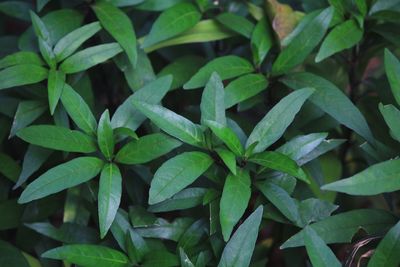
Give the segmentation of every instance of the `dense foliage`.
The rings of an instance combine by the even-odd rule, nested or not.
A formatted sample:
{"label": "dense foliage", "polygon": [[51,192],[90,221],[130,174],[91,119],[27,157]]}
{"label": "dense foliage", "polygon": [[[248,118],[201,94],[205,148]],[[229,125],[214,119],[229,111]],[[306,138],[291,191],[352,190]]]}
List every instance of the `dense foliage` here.
{"label": "dense foliage", "polygon": [[50,0],[24,1],[0,1],[0,267],[34,267],[71,266],[102,267],[143,266],[165,267],[330,266],[400,266],[399,190],[400,186],[400,109],[400,1],[396,0],[215,0]]}

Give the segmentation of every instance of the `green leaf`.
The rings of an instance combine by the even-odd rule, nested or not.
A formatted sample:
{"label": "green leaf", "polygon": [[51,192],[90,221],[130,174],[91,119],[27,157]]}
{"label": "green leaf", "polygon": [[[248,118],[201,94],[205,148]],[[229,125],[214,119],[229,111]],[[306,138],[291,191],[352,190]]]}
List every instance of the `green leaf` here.
{"label": "green leaf", "polygon": [[212,158],[206,154],[201,152],[185,152],[165,162],[161,166],[156,172],[153,179],[152,178],[149,194],[149,204],[156,204],[171,197],[192,183],[211,166],[213,162]]}
{"label": "green leaf", "polygon": [[12,158],[8,155],[0,152],[0,173],[13,182],[16,182],[21,170],[21,169],[18,163]]}
{"label": "green leaf", "polygon": [[21,129],[25,127],[34,121],[38,118],[44,113],[47,108],[46,104],[40,101],[30,100],[26,100],[28,101],[23,101],[19,102],[17,110],[15,114],[12,126],[10,132],[10,137],[12,137]]}
{"label": "green leaf", "polygon": [[378,246],[375,250],[368,264],[369,267],[394,267],[400,265],[400,259],[397,253],[400,249],[400,222],[399,222],[389,230],[385,236],[380,242]]}
{"label": "green leaf", "polygon": [[236,175],[237,172],[236,167],[236,157],[234,153],[226,149],[222,148],[217,148],[213,150],[215,150],[224,163],[233,174]]}
{"label": "green leaf", "polygon": [[257,239],[259,227],[261,223],[263,211],[263,207],[259,206],[244,222],[245,223],[241,224],[223,250],[221,258],[218,267],[226,267],[237,266],[246,267],[250,265],[250,261],[252,256],[255,245]]}
{"label": "green leaf", "polygon": [[309,86],[315,88],[315,93],[310,97],[310,101],[331,116],[344,125],[353,130],[372,144],[374,144],[375,140],[362,113],[358,109],[339,88],[329,81],[312,73],[294,73],[284,77],[281,81],[286,85],[297,90]]}
{"label": "green leaf", "polygon": [[400,142],[400,126],[398,123],[398,118],[400,118],[400,112],[395,106],[391,105],[383,105],[381,102],[379,105],[379,109],[384,118],[384,119],[390,130],[391,136],[396,140]]}
{"label": "green leaf", "polygon": [[67,128],[51,125],[34,125],[23,129],[17,132],[17,136],[27,142],[32,144],[51,149],[72,152],[90,153],[96,151],[96,145],[94,141],[87,135],[79,131],[71,130]]}
{"label": "green leaf", "polygon": [[183,234],[180,238],[177,245],[179,247],[186,249],[196,248],[196,246],[200,244],[199,243],[203,237],[205,235],[206,235],[208,230],[206,220],[203,218],[194,222]]}
{"label": "green leaf", "polygon": [[225,104],[225,108],[229,108],[256,95],[268,87],[268,81],[264,75],[260,74],[247,74],[236,79],[231,82],[226,86],[225,91],[225,96],[224,100]]}
{"label": "green leaf", "polygon": [[0,90],[9,88],[19,86],[37,83],[46,79],[48,75],[48,70],[40,66],[32,64],[23,64],[19,65],[12,66],[0,71]]}
{"label": "green leaf", "polygon": [[129,258],[134,262],[142,262],[143,259],[145,255],[149,252],[149,248],[146,242],[135,230],[131,229],[130,228],[127,234],[127,247]]}
{"label": "green leaf", "polygon": [[268,200],[287,218],[291,221],[297,225],[301,225],[301,219],[298,207],[298,204],[296,200],[290,197],[289,193],[279,186],[267,180],[257,184],[257,187]]}
{"label": "green leaf", "polygon": [[211,76],[204,89],[202,95],[200,107],[201,113],[201,122],[203,123],[208,120],[216,122],[226,126],[225,108],[224,103],[224,88],[221,80],[218,74],[215,71]]}
{"label": "green leaf", "polygon": [[45,223],[37,222],[38,223],[23,224],[27,227],[42,235],[64,243],[70,244],[79,243],[95,243],[99,241],[98,234],[95,230],[86,226],[73,223],[64,223],[58,228],[49,223]]}
{"label": "green leaf", "polygon": [[268,24],[267,25],[268,21],[265,16],[264,18],[259,21],[258,22],[255,27],[251,37],[251,45],[254,63],[258,66],[261,65],[273,44],[272,34],[271,33],[270,28]]}
{"label": "green leaf", "polygon": [[50,34],[45,24],[41,19],[41,18],[36,15],[33,11],[30,11],[31,21],[32,19],[32,25],[36,35],[40,38],[44,40],[45,42],[49,44],[51,43],[51,39]]}
{"label": "green leaf", "polygon": [[29,145],[29,146],[24,156],[24,158],[21,172],[17,181],[13,188],[14,189],[15,189],[22,185],[30,176],[31,175],[40,168],[40,167],[48,158],[51,155],[52,151],[47,149],[32,145]]}
{"label": "green leaf", "polygon": [[[373,235],[381,233],[392,226],[397,222],[397,218],[392,214],[384,210],[366,209],[358,209],[332,216],[311,225],[310,226],[320,237],[326,244],[337,243],[346,243],[350,242],[354,234],[361,228],[365,230],[368,234]],[[287,240],[281,247],[281,249],[286,248],[302,246],[304,245],[304,229]]]}
{"label": "green leaf", "polygon": [[137,109],[138,109],[156,125],[164,131],[169,134],[177,138],[186,143],[196,146],[201,146],[204,141],[204,135],[200,126],[177,114],[170,110],[158,105],[149,104],[145,102],[133,101],[133,103]]}
{"label": "green leaf", "polygon": [[151,104],[158,104],[161,100],[166,94],[170,88],[172,81],[172,75],[166,75],[168,76],[161,77],[147,84],[125,100],[123,104],[118,107],[113,116],[111,122],[113,128],[121,127],[125,127],[135,131],[141,124],[146,118],[133,104],[132,106],[133,101],[142,101]]}
{"label": "green leaf", "polygon": [[255,153],[263,151],[280,138],[293,120],[306,100],[313,94],[315,90],[311,88],[304,88],[304,89],[293,92],[278,102],[255,127],[246,142],[246,148],[248,148],[254,143],[258,142],[253,151]]}
{"label": "green leaf", "polygon": [[94,157],[80,157],[59,165],[49,170],[43,174],[34,181],[28,185],[21,195],[18,201],[20,204],[29,202],[33,200],[39,199],[85,182],[96,176],[101,170],[103,166],[103,162],[99,159]]}
{"label": "green leaf", "polygon": [[204,188],[186,188],[176,194],[171,198],[157,204],[149,206],[148,211],[153,212],[166,212],[178,210],[182,210],[192,208],[202,204],[203,202],[203,198],[207,190]]}
{"label": "green leaf", "polygon": [[30,18],[29,11],[33,9],[33,5],[32,4],[28,2],[16,1],[2,1],[0,4],[0,12],[12,17],[13,17],[26,21],[30,22]]}
{"label": "green leaf", "polygon": [[329,202],[322,200],[314,198],[310,198],[300,202],[299,207],[299,211],[302,223],[299,226],[303,227],[313,222],[321,221],[322,220],[330,216],[332,212],[336,210],[339,206],[332,204]]}
{"label": "green leaf", "polygon": [[239,15],[234,14],[234,13],[227,12],[221,14],[216,17],[216,20],[223,25],[231,30],[236,32],[250,39],[254,29],[255,25],[250,21],[244,17]]}
{"label": "green leaf", "polygon": [[255,71],[254,70],[253,66],[246,60],[240,57],[232,55],[228,55],[230,56],[225,56],[214,59],[201,68],[199,70],[188,82],[184,84],[183,89],[193,89],[201,87],[205,85],[209,80],[213,72],[217,72],[222,80],[233,78],[245,74]]}
{"label": "green leaf", "polygon": [[388,78],[392,92],[393,95],[397,103],[400,105],[400,63],[398,59],[387,49],[385,49],[384,56],[384,61],[386,74]]}
{"label": "green leaf", "polygon": [[171,90],[176,89],[182,86],[186,82],[196,73],[198,69],[204,65],[205,61],[203,57],[193,55],[183,56],[175,60],[171,63],[163,68],[156,76],[161,77],[167,75],[173,75],[173,81],[171,86]]}
{"label": "green leaf", "polygon": [[327,133],[312,133],[310,134],[297,136],[277,149],[276,151],[281,153],[293,159],[297,162],[302,158],[311,152],[319,146],[324,140],[328,135]]}
{"label": "green leaf", "polygon": [[272,69],[273,74],[276,75],[282,74],[290,70],[296,66],[302,63],[323,38],[330,24],[334,9],[331,7],[323,10],[316,16],[309,21],[304,25],[302,29],[293,39],[283,50],[273,64]]}
{"label": "green leaf", "polygon": [[41,59],[39,55],[33,52],[25,51],[20,51],[6,56],[0,60],[0,69],[3,68],[10,67],[16,65],[29,64],[41,66],[45,64],[44,63],[42,59]]}
{"label": "green leaf", "polygon": [[313,266],[328,267],[338,267],[342,266],[342,265],[335,256],[331,250],[318,235],[311,227],[306,227],[304,230],[304,240],[308,255],[310,259]]}
{"label": "green leaf", "polygon": [[262,169],[268,168],[289,174],[307,183],[310,183],[306,173],[302,169],[294,160],[287,156],[281,153],[273,151],[267,151],[252,155],[249,159],[250,162],[253,162],[266,168]]}
{"label": "green leaf", "polygon": [[251,193],[251,187],[250,189],[251,182],[249,172],[246,170],[239,170],[238,175],[229,174],[226,178],[220,202],[220,211],[219,215],[223,237],[224,241],[228,241],[230,237],[234,227],[239,220],[243,215],[248,205],[250,199]]}
{"label": "green leaf", "polygon": [[129,17],[122,11],[113,5],[104,1],[102,2],[98,2],[92,7],[102,25],[105,29],[120,45],[128,56],[129,60],[134,67],[137,61],[136,35],[133,26]]}
{"label": "green leaf", "polygon": [[346,49],[350,48],[357,44],[361,39],[363,35],[363,31],[354,20],[347,20],[334,28],[328,35],[323,42],[317,55],[315,59],[316,62],[319,62],[329,57],[334,54]]}
{"label": "green leaf", "polygon": [[109,160],[112,158],[114,150],[114,143],[113,130],[111,125],[109,113],[108,109],[103,112],[103,113],[99,121],[99,124],[97,130],[97,137],[98,143],[100,150],[105,157]]}
{"label": "green leaf", "polygon": [[126,255],[118,251],[104,246],[94,245],[82,245],[66,245],[49,250],[42,254],[42,257],[47,258],[67,261],[71,263],[87,267],[125,267],[129,265],[129,260]]}
{"label": "green leaf", "polygon": [[176,255],[171,253],[166,250],[153,250],[152,252],[146,255],[144,261],[142,265],[144,267],[158,267],[156,266],[170,267],[179,266],[179,259]]}
{"label": "green leaf", "polygon": [[66,76],[61,70],[51,69],[50,68],[48,79],[48,85],[47,83],[48,92],[49,106],[51,115],[53,115],[56,107],[63,91],[63,89],[65,85]]}
{"label": "green leaf", "polygon": [[[235,35],[235,33],[227,29],[214,20],[210,19],[208,20],[203,20],[196,24],[194,27],[178,36],[165,41],[163,41],[153,46],[143,49],[148,53],[161,48],[171,46],[192,43],[203,43],[208,42],[225,39],[231,37]],[[139,43],[142,43],[143,39],[139,39]]]}
{"label": "green leaf", "polygon": [[201,17],[201,14],[193,4],[184,2],[176,5],[168,9],[162,13],[155,21],[151,29],[149,34],[146,36],[142,47],[145,48],[160,42],[168,39],[188,30],[197,24]]}
{"label": "green leaf", "polygon": [[121,46],[117,43],[106,43],[108,44],[103,44],[87,48],[80,51],[67,58],[60,66],[60,69],[66,73],[66,74],[70,74],[80,72],[88,69],[109,59],[122,52]]}
{"label": "green leaf", "polygon": [[376,164],[353,176],[348,178],[344,179],[322,186],[321,189],[326,190],[346,193],[352,195],[376,195],[381,193],[392,192],[400,190],[400,180],[396,178],[400,170],[400,159],[395,159]]}
{"label": "green leaf", "polygon": [[30,266],[25,258],[19,249],[8,243],[2,240],[0,240],[0,266],[15,267],[28,267]]}
{"label": "green leaf", "polygon": [[187,254],[185,253],[184,249],[180,247],[179,250],[180,259],[181,267],[195,267],[195,266],[189,258]]}
{"label": "green leaf", "polygon": [[[190,226],[193,222],[192,218],[185,217],[183,218],[176,218],[171,224],[167,221],[162,219],[158,219],[153,225],[147,225],[144,227],[137,228],[135,229],[142,237],[147,238],[158,238],[170,240],[177,242],[184,233]],[[152,253],[145,255],[148,256],[152,256]]]}
{"label": "green leaf", "polygon": [[244,154],[244,149],[238,137],[234,131],[228,127],[214,121],[205,121],[205,123],[220,140],[222,140],[229,149],[238,156],[240,156]]}
{"label": "green leaf", "polygon": [[120,171],[117,165],[111,163],[107,163],[103,168],[101,172],[99,186],[98,199],[99,205],[98,203],[99,225],[101,238],[104,238],[110,227],[113,222],[120,204],[122,191],[122,180]]}
{"label": "green leaf", "polygon": [[147,0],[135,7],[140,10],[155,11],[162,11],[171,7],[177,4],[178,3],[186,1],[187,0]]}
{"label": "green leaf", "polygon": [[56,57],[57,62],[60,62],[66,58],[74,53],[84,42],[90,38],[99,31],[100,31],[101,27],[99,22],[93,22],[77,29],[69,33],[59,40],[55,46],[53,51]]}
{"label": "green leaf", "polygon": [[96,120],[89,107],[82,97],[70,86],[65,83],[61,97],[62,103],[68,114],[77,126],[85,132],[92,135],[96,135],[97,124]]}
{"label": "green leaf", "polygon": [[156,134],[151,134],[141,137],[137,140],[134,140],[125,145],[117,154],[114,161],[121,163],[126,164],[142,164],[153,160],[159,157],[168,153],[181,145],[182,143],[174,138],[173,138],[161,133],[154,133]]}

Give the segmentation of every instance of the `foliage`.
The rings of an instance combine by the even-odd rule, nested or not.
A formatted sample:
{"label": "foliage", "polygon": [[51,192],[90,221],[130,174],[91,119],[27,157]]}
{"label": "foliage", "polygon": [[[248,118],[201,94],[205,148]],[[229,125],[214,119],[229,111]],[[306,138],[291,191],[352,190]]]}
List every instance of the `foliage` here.
{"label": "foliage", "polygon": [[400,127],[398,122],[400,115],[400,36],[398,32],[400,9],[399,0],[284,0],[219,0],[74,0],[0,1],[0,266],[19,267],[88,266],[162,266],[204,267],[209,266],[240,267],[255,266],[398,266],[400,262],[399,190],[400,186]]}

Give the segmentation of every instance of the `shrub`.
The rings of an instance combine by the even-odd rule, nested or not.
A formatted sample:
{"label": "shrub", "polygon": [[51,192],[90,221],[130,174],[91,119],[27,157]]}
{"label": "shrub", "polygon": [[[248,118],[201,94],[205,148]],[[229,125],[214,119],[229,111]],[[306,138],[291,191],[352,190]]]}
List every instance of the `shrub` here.
{"label": "shrub", "polygon": [[400,226],[398,222],[400,178],[399,142],[400,64],[398,57],[400,38],[398,31],[400,4],[397,0],[341,1],[275,1],[142,0],[72,1],[40,0],[34,5],[29,1],[4,1],[0,2],[0,92],[0,266],[14,267],[59,266],[115,267],[130,266],[224,266],[228,267],[267,266],[398,266],[400,262]]}

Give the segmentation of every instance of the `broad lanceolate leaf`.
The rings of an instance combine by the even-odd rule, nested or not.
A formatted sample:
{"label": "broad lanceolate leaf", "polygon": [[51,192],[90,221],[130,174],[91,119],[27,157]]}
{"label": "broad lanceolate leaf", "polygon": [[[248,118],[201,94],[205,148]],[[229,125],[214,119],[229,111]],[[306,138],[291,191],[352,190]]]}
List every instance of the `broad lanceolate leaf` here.
{"label": "broad lanceolate leaf", "polygon": [[226,146],[236,155],[241,157],[244,153],[244,149],[238,137],[234,131],[228,127],[213,121],[206,121],[205,123],[218,138],[223,141]]}
{"label": "broad lanceolate leaf", "polygon": [[44,63],[40,56],[37,54],[33,52],[27,51],[20,51],[7,56],[6,56],[0,60],[0,69],[3,68],[14,66],[14,65],[29,64],[42,66]]}
{"label": "broad lanceolate leaf", "polygon": [[80,51],[67,58],[60,66],[60,69],[66,73],[66,74],[70,74],[80,72],[88,69],[109,59],[113,57],[123,51],[118,43],[109,43],[107,44],[103,44],[87,48]]}
{"label": "broad lanceolate leaf", "polygon": [[400,159],[395,159],[376,164],[353,176],[349,178],[344,179],[322,186],[321,189],[333,191],[346,193],[352,195],[374,195],[387,192],[391,192],[395,191],[400,190],[400,179],[398,179],[398,175],[400,170]]}
{"label": "broad lanceolate leaf", "polygon": [[388,78],[392,92],[393,95],[396,100],[396,101],[400,106],[400,63],[398,59],[387,49],[385,49],[384,60],[386,74]]}
{"label": "broad lanceolate leaf", "polygon": [[142,101],[151,104],[158,104],[161,100],[166,94],[170,88],[172,81],[172,75],[168,75],[159,78],[147,84],[125,100],[125,102],[121,105],[118,108],[114,114],[111,123],[114,128],[121,127],[125,127],[135,131],[146,118],[132,103],[134,101]]}
{"label": "broad lanceolate leaf", "polygon": [[[198,23],[191,29],[177,36],[144,49],[148,53],[161,48],[171,46],[192,43],[202,43],[219,40],[225,39],[236,35],[234,32],[229,30],[221,25],[213,19],[209,19],[207,20],[203,20]],[[139,38],[139,42],[141,41]]]}
{"label": "broad lanceolate leaf", "polygon": [[51,69],[50,68],[48,79],[48,96],[50,112],[53,115],[58,102],[61,96],[65,83],[66,76],[61,70]]}
{"label": "broad lanceolate leaf", "polygon": [[234,31],[250,39],[254,28],[255,26],[253,23],[242,16],[234,14],[234,13],[227,12],[222,14],[221,14],[216,17],[217,21],[222,24],[226,27],[233,31]]}
{"label": "broad lanceolate leaf", "polygon": [[24,64],[12,66],[0,71],[0,90],[9,88],[19,86],[37,83],[46,79],[48,75],[48,70],[45,68],[38,65],[30,64]]}
{"label": "broad lanceolate leaf", "polygon": [[114,141],[113,130],[111,126],[110,118],[108,109],[104,111],[99,121],[99,124],[97,130],[97,137],[98,143],[100,150],[105,157],[110,160],[112,158],[114,149]]}
{"label": "broad lanceolate leaf", "polygon": [[170,8],[165,11],[158,17],[154,23],[148,36],[146,36],[142,47],[148,47],[157,43],[168,39],[188,30],[197,24],[201,17],[201,14],[193,4],[184,2],[176,5]]}
{"label": "broad lanceolate leaf", "polygon": [[163,68],[156,76],[161,77],[167,75],[173,75],[173,81],[171,86],[171,90],[176,89],[182,86],[186,82],[196,73],[199,68],[203,66],[205,62],[205,58],[199,56],[192,55],[183,56],[178,58]]}
{"label": "broad lanceolate leaf", "polygon": [[273,151],[264,151],[266,152],[259,153],[254,155],[249,158],[249,161],[256,163],[266,168],[268,168],[282,172],[283,172],[298,178],[304,182],[309,183],[309,180],[306,174],[297,164],[294,160],[287,156],[281,153]]}
{"label": "broad lanceolate leaf", "polygon": [[225,95],[224,100],[225,104],[225,108],[229,108],[236,104],[237,104],[256,95],[268,87],[268,82],[265,76],[261,74],[247,74],[236,79],[231,82],[226,86],[225,91]]}
{"label": "broad lanceolate leaf", "polygon": [[400,222],[399,222],[389,230],[385,236],[380,242],[378,246],[375,250],[368,264],[368,267],[394,267],[399,266],[400,262],[400,257],[398,256],[398,252],[400,249]]}
{"label": "broad lanceolate leaf", "polygon": [[13,188],[14,189],[18,188],[20,186],[25,182],[26,182],[29,177],[42,166],[42,164],[46,161],[53,151],[52,150],[44,149],[44,148],[33,145],[29,145],[29,146],[24,156],[24,158],[20,175],[16,183]]}
{"label": "broad lanceolate leaf", "polygon": [[263,211],[263,207],[259,206],[240,226],[236,231],[223,250],[221,258],[218,267],[230,267],[234,266],[247,267],[250,265],[250,262],[258,235],[259,227],[261,223]]}
{"label": "broad lanceolate leaf", "polygon": [[268,21],[265,17],[259,21],[258,22],[253,31],[251,39],[251,45],[253,57],[253,60],[256,65],[261,65],[266,56],[273,44],[273,40],[270,28],[268,24]]}
{"label": "broad lanceolate leaf", "polygon": [[206,154],[201,152],[185,152],[165,162],[156,172],[152,180],[149,195],[149,204],[156,204],[171,197],[192,183],[211,166],[213,162],[212,158]]}
{"label": "broad lanceolate leaf", "polygon": [[83,26],[71,32],[59,40],[55,46],[53,51],[56,57],[57,62],[60,62],[72,54],[87,40],[99,31],[101,27],[99,22],[94,22]]}
{"label": "broad lanceolate leaf", "polygon": [[331,250],[318,235],[311,227],[306,227],[304,230],[304,240],[308,255],[310,259],[313,266],[328,267],[338,267],[342,266],[342,265],[335,256]]}
{"label": "broad lanceolate leaf", "polygon": [[222,160],[229,170],[230,170],[235,176],[237,172],[236,163],[236,157],[234,153],[224,148],[215,148],[214,150]]}
{"label": "broad lanceolate leaf", "polygon": [[119,170],[118,166],[112,163],[108,163],[103,167],[100,178],[98,197],[98,203],[99,225],[101,237],[104,238],[114,220],[116,214],[120,203],[122,191],[122,181],[121,174]]}
{"label": "broad lanceolate leaf", "polygon": [[149,206],[148,211],[153,212],[165,212],[177,210],[182,210],[192,208],[199,205],[203,204],[203,199],[208,189],[203,188],[199,188],[190,188],[184,189],[175,195],[171,198],[157,204]]}
{"label": "broad lanceolate leaf", "polygon": [[20,203],[26,203],[34,200],[39,199],[85,182],[96,176],[101,170],[103,166],[102,160],[94,157],[80,157],[59,165],[49,170],[43,174],[34,181],[28,185],[21,195],[18,201]]}
{"label": "broad lanceolate leaf", "polygon": [[284,216],[297,225],[301,225],[301,219],[298,207],[298,204],[296,200],[290,197],[289,193],[279,186],[267,180],[256,185],[263,194]]}
{"label": "broad lanceolate leaf", "polygon": [[117,154],[114,161],[121,163],[126,164],[140,164],[148,162],[159,157],[168,153],[182,144],[181,142],[167,135],[160,133],[154,133],[156,134],[151,134],[141,137],[137,140],[134,140],[125,145]]}
{"label": "broad lanceolate leaf", "polygon": [[207,120],[214,121],[223,125],[226,125],[225,109],[224,104],[224,90],[222,82],[218,74],[214,72],[205,87],[202,95],[200,107],[201,111],[201,120],[203,124]]}
{"label": "broad lanceolate leaf", "polygon": [[97,124],[96,120],[89,107],[82,97],[70,86],[65,83],[61,97],[62,104],[71,118],[80,129],[89,134],[94,135],[96,134]]}
{"label": "broad lanceolate leaf", "polygon": [[283,50],[278,57],[274,63],[272,68],[272,72],[276,75],[284,73],[288,71],[299,64],[301,64],[312,51],[318,44],[321,40],[325,34],[330,24],[334,9],[330,7],[320,12],[320,14],[309,21],[304,27],[294,38]]}
{"label": "broad lanceolate leaf", "polygon": [[50,44],[51,43],[51,39],[50,34],[46,26],[40,17],[39,17],[32,11],[30,12],[32,23],[32,25],[36,35],[37,36],[45,41],[45,42]]}
{"label": "broad lanceolate leaf", "polygon": [[213,72],[217,72],[222,80],[233,78],[241,75],[249,73],[254,71],[253,66],[246,60],[237,56],[231,55],[217,58],[211,61],[204,66],[184,85],[184,89],[193,89],[198,88],[203,86],[207,83],[211,76]]}
{"label": "broad lanceolate leaf", "polygon": [[246,149],[256,142],[258,142],[253,151],[255,153],[263,151],[280,138],[286,129],[293,120],[295,116],[299,111],[304,102],[312,95],[315,90],[310,88],[306,88],[292,93],[284,98],[270,110],[264,118],[255,126],[246,143]]}
{"label": "broad lanceolate leaf", "polygon": [[351,48],[355,45],[361,40],[363,33],[362,28],[361,30],[356,21],[352,20],[347,20],[334,28],[328,35],[323,42],[319,51],[316,57],[315,61],[319,62],[332,55],[345,49]]}
{"label": "broad lanceolate leaf", "polygon": [[238,175],[228,174],[225,182],[220,203],[220,220],[223,237],[225,241],[228,241],[234,227],[239,220],[243,215],[248,205],[250,199],[251,193],[251,187],[250,189],[251,182],[249,172],[246,170],[241,170],[236,174]]}
{"label": "broad lanceolate leaf", "polygon": [[379,109],[384,119],[390,130],[390,133],[392,137],[396,140],[400,142],[400,126],[398,122],[398,120],[400,117],[400,110],[398,110],[395,106],[391,105],[383,105],[381,102],[379,105]]}
{"label": "broad lanceolate leaf", "polygon": [[[384,210],[366,209],[359,209],[332,216],[316,223],[310,225],[326,244],[337,243],[343,243],[350,242],[354,234],[361,228],[371,235],[378,234],[383,232],[397,222],[397,218],[392,214]],[[281,247],[282,248],[296,247],[304,245],[304,229],[287,240]]]}
{"label": "broad lanceolate leaf", "polygon": [[60,260],[64,260],[77,265],[88,267],[127,267],[129,264],[129,260],[127,256],[119,251],[104,246],[94,245],[65,245],[60,247],[49,250],[42,254],[42,257],[47,258]]}
{"label": "broad lanceolate leaf", "polygon": [[12,158],[8,155],[1,152],[0,153],[0,173],[13,182],[16,182],[19,174],[21,170],[19,164]]}
{"label": "broad lanceolate leaf", "polygon": [[28,101],[23,101],[19,102],[14,118],[10,132],[10,137],[12,137],[21,129],[25,127],[34,121],[44,113],[47,108],[47,107],[46,103],[40,101],[30,100],[26,100]]}
{"label": "broad lanceolate leaf", "polygon": [[133,104],[146,116],[155,124],[164,131],[186,143],[197,146],[201,146],[204,141],[204,135],[201,128],[197,125],[185,118],[159,105],[155,105],[149,104],[145,102],[134,101]]}
{"label": "broad lanceolate leaf", "polygon": [[367,140],[369,143],[374,144],[375,140],[362,113],[358,109],[347,97],[343,92],[332,83],[323,78],[311,73],[295,73],[285,76],[282,80],[282,82],[293,89],[299,89],[310,86],[315,88],[315,93],[310,97],[310,101],[341,123],[353,130]]}
{"label": "broad lanceolate leaf", "polygon": [[0,240],[0,266],[17,267],[30,267],[30,264],[29,264],[24,256],[19,249],[8,243],[2,240]]}
{"label": "broad lanceolate leaf", "polygon": [[120,45],[128,56],[129,60],[134,67],[137,60],[136,35],[133,26],[129,17],[122,11],[118,8],[109,3],[103,1],[101,2],[97,2],[93,7],[94,13],[95,11],[97,17],[100,21],[102,25],[106,30]]}
{"label": "broad lanceolate leaf", "polygon": [[71,152],[75,152],[90,153],[96,151],[96,145],[92,138],[82,132],[62,127],[51,125],[34,125],[23,129],[17,132],[17,136],[27,142],[36,145],[47,148],[64,151]]}

